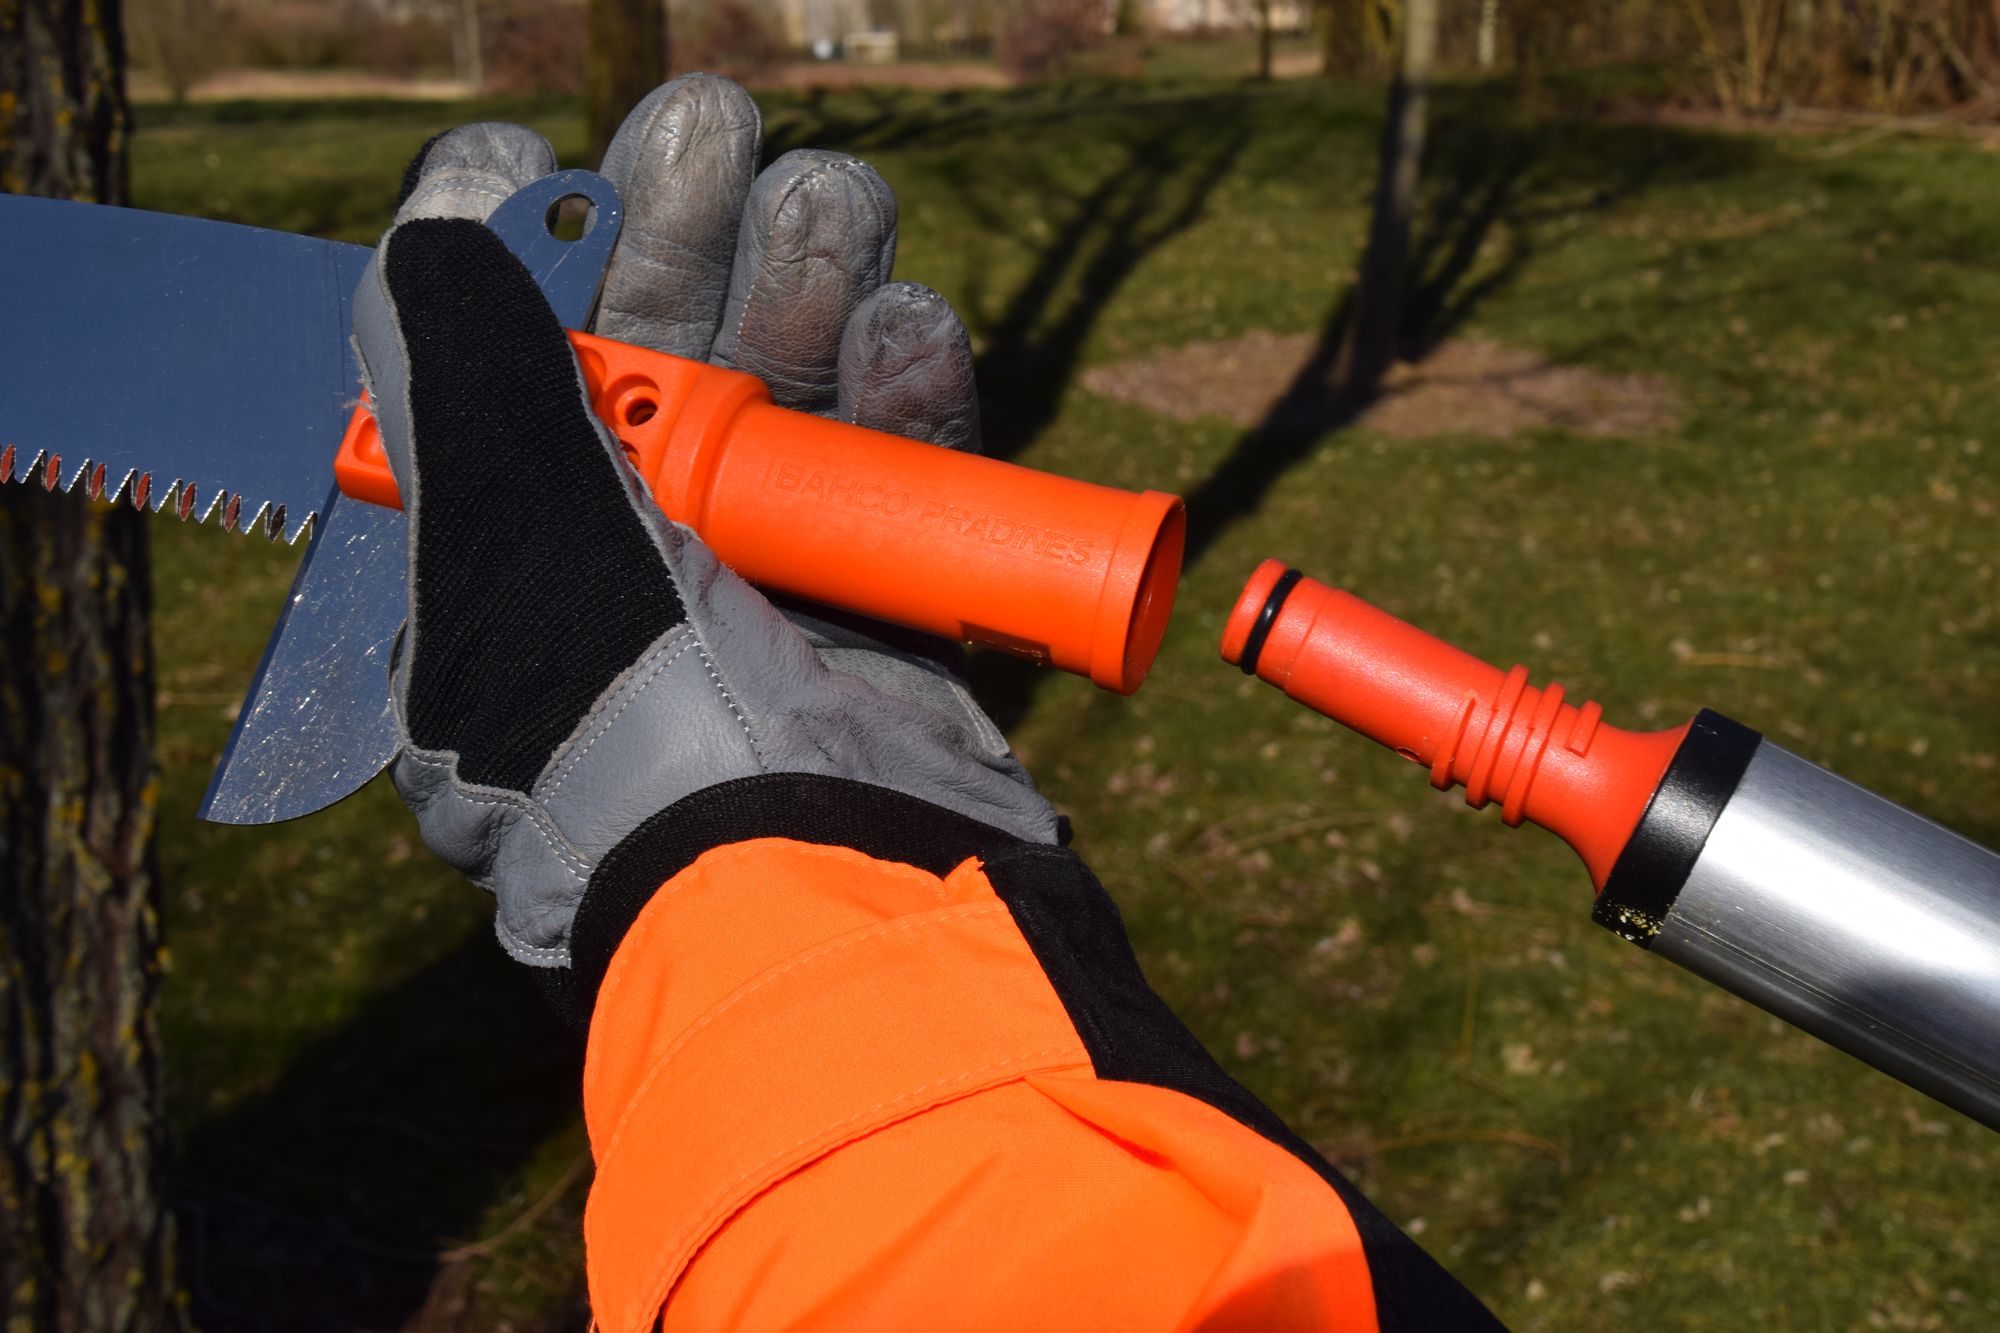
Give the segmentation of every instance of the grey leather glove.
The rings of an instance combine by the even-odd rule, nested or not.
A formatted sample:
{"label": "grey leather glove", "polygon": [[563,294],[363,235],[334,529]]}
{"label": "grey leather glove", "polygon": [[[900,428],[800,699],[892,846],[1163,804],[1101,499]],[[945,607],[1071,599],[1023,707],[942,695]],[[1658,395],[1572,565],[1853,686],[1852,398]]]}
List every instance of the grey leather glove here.
{"label": "grey leather glove", "polygon": [[[393,687],[405,743],[391,770],[428,846],[497,896],[497,935],[512,956],[545,970],[571,968],[574,921],[586,891],[614,898],[701,843],[820,830],[819,840],[852,843],[841,828],[930,809],[963,840],[1054,842],[1058,820],[951,668],[952,650],[866,622],[799,608],[788,618],[716,560],[699,538],[662,517],[589,407],[568,343],[526,271],[478,221],[511,192],[556,167],[547,143],[522,127],[477,124],[428,143],[406,178],[405,198],[355,297],[355,338],[411,526],[411,604]],[[594,326],[605,335],[758,373],[780,403],[956,447],[977,447],[977,415],[967,337],[946,302],[921,287],[887,282],[895,245],[895,199],[872,169],[835,153],[789,153],[752,182],[761,126],[754,102],[732,82],[696,74],[658,89],[624,124],[604,164],[627,209]],[[610,947],[600,938],[589,965],[600,973]]]}

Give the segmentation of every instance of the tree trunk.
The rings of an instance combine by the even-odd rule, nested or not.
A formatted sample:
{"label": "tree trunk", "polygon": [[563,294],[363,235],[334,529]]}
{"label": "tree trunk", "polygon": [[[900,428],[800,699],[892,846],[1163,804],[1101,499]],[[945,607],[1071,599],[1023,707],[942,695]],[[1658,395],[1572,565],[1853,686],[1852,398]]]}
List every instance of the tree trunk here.
{"label": "tree trunk", "polygon": [[626,113],[665,80],[668,67],[668,24],[666,0],[589,0],[588,41],[585,86],[585,113],[593,160],[599,162]]}
{"label": "tree trunk", "polygon": [[476,95],[484,87],[483,43],[479,8],[480,0],[460,0],[458,43],[458,68],[460,80]]}
{"label": "tree trunk", "polygon": [[1273,77],[1273,46],[1274,42],[1273,19],[1273,0],[1257,0],[1258,42],[1258,81],[1269,82]]}
{"label": "tree trunk", "polygon": [[1428,93],[1438,30],[1438,0],[1408,0],[1404,7],[1400,63],[1389,93],[1386,121],[1381,139],[1377,187],[1370,234],[1349,321],[1334,368],[1336,388],[1355,397],[1371,396],[1398,354],[1410,229],[1414,212],[1426,132]]}
{"label": "tree trunk", "polygon": [[[165,1138],[155,1004],[160,970],[158,886],[151,847],[157,786],[152,764],[153,706],[145,516],[19,485],[0,486],[0,834],[0,1327],[60,1332],[176,1329],[186,1321],[174,1294],[172,1225],[165,1204]],[[127,199],[125,64],[118,0],[9,0],[0,6],[0,189],[121,204]]]}
{"label": "tree trunk", "polygon": [[1358,70],[1367,47],[1368,9],[1373,0],[1319,0],[1319,10],[1323,20],[1320,36],[1323,75],[1331,79],[1339,79],[1353,74]]}

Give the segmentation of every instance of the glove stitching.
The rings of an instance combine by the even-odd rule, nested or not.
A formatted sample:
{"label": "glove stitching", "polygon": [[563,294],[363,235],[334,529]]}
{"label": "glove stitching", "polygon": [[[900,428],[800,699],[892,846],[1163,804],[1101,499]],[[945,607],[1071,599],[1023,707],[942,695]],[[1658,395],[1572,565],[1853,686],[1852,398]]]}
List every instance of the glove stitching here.
{"label": "glove stitching", "polygon": [[481,166],[461,164],[441,167],[424,175],[418,194],[447,187],[504,199],[511,193],[510,186],[492,170]]}
{"label": "glove stitching", "polygon": [[[743,348],[743,333],[764,276],[769,272],[768,234],[764,258],[766,262],[758,265],[749,285],[734,333],[734,345],[731,350],[731,365],[740,362]],[[773,221],[780,213],[802,182],[820,172],[821,164],[815,163],[804,170],[795,173],[787,183],[771,213]]]}
{"label": "glove stitching", "polygon": [[496,915],[496,933],[504,947],[511,955],[524,962],[529,958],[548,961],[566,967],[570,963],[568,942],[547,946],[538,946],[526,943],[508,924],[504,915]]}
{"label": "glove stitching", "polygon": [[415,213],[417,207],[431,202],[448,193],[485,197],[502,204],[509,196],[508,192],[477,182],[454,179],[446,174],[433,177],[406,201],[401,212],[405,214]]}
{"label": "glove stitching", "polygon": [[[669,638],[683,638],[675,648],[644,675],[627,681],[598,702],[584,720],[582,733],[591,738],[563,762],[545,788],[538,782],[537,799],[546,800],[556,795],[584,758],[618,718],[694,645],[692,630],[685,623],[670,633]],[[606,703],[615,698],[617,702],[616,708],[605,715]]]}
{"label": "glove stitching", "polygon": [[[448,796],[467,805],[493,807],[525,816],[561,864],[576,875],[587,878],[593,864],[562,835],[546,811],[524,794],[489,788],[476,788],[458,777],[456,771],[457,753],[453,751],[430,751],[411,746],[405,748],[405,757],[428,767],[445,771],[445,782],[424,800],[425,809]],[[511,826],[502,827],[503,821],[494,820],[483,837],[490,858],[497,855],[497,842]]]}
{"label": "glove stitching", "polygon": [[[870,170],[856,158],[846,157],[814,162],[788,180],[769,216],[774,223],[794,195],[807,184],[830,175],[837,171],[844,173],[859,169],[865,172]],[[732,364],[740,366],[743,349],[743,332],[765,276],[771,271],[767,236],[766,262],[760,265],[752,278],[735,331],[735,345],[731,353]],[[874,276],[878,286],[883,268],[884,255],[893,253],[894,240],[892,235],[878,247]],[[878,204],[872,189],[867,192],[870,205]],[[879,220],[880,210],[878,206],[875,210]]]}
{"label": "glove stitching", "polygon": [[[500,899],[498,888],[492,880],[492,870],[499,857],[500,845],[522,821],[523,809],[504,808],[499,817],[487,820],[482,834],[481,873],[473,877],[476,884],[493,896],[497,905]],[[507,920],[506,911],[496,911],[495,922],[496,933],[503,945],[520,961],[526,962],[530,959],[567,961],[567,944],[564,940],[553,946],[537,946],[529,943],[516,932]],[[556,855],[559,870],[566,874],[574,887],[577,879],[576,873],[562,863],[561,849],[550,843],[545,834],[544,841]],[[545,903],[536,916],[537,924],[544,923],[552,913]],[[574,901],[581,891],[574,889],[569,906],[573,915]],[[471,804],[495,804],[492,802],[466,798]],[[447,790],[458,785],[454,775],[448,782]]]}
{"label": "glove stitching", "polygon": [[867,928],[807,952],[740,989],[680,1034],[652,1063],[647,1074],[628,1099],[626,1115],[621,1116],[601,1160],[607,1164],[615,1156],[624,1135],[645,1095],[676,1057],[696,1037],[732,1009],[795,970],[860,945],[883,943],[901,934],[988,916],[1009,916],[1010,908],[997,901],[926,913],[919,917]]}
{"label": "glove stitching", "polygon": [[1011,757],[1011,747],[1004,734],[979,705],[965,686],[947,675],[943,678],[949,690],[954,694],[965,713],[975,735],[989,754],[997,758]]}
{"label": "glove stitching", "polygon": [[[638,176],[642,159],[640,150],[650,146],[661,123],[668,122],[662,136],[666,142],[655,155],[659,175],[663,177],[669,174],[682,156],[681,141],[684,136],[682,111],[684,100],[680,91],[691,84],[694,75],[683,75],[658,89],[645,123],[632,134],[630,141],[635,147],[632,153],[632,177]],[[622,148],[629,124],[621,124],[613,143]],[[633,181],[629,178],[617,185],[621,197],[631,191]],[[647,201],[656,196],[652,191],[638,196]]]}
{"label": "glove stitching", "polygon": [[526,817],[561,864],[574,873],[587,878],[591,865],[561,834],[545,811],[520,793],[503,793],[492,796],[474,796],[455,776],[451,781],[451,795],[474,806],[489,806],[512,811]]}
{"label": "glove stitching", "polygon": [[769,769],[746,715],[737,706],[730,692],[726,687],[705,644],[696,639],[696,647],[703,665],[713,685],[731,714],[736,718],[758,759],[760,768]]}

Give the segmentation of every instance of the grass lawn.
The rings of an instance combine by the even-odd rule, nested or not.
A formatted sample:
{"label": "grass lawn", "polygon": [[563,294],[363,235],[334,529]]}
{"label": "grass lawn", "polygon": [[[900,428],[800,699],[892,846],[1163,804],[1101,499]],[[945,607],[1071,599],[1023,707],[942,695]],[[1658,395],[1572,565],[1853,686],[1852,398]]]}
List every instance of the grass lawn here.
{"label": "grass lawn", "polygon": [[[1041,468],[1188,493],[1198,543],[1159,669],[1135,700],[983,659],[979,682],[1125,912],[1149,976],[1220,1058],[1520,1329],[1989,1328],[2000,1326],[2000,1139],[1589,924],[1589,883],[1566,848],[1430,791],[1418,773],[1216,660],[1221,620],[1256,560],[1276,554],[1503,664],[1524,660],[1630,726],[1669,726],[1707,705],[1984,843],[2000,842],[2000,157],[1955,143],[1744,138],[1518,117],[1478,90],[1448,89],[1437,111],[1416,296],[1431,335],[1472,333],[1603,372],[1662,375],[1680,399],[1678,426],[1632,439],[1537,431],[1502,440],[1184,423],[1084,390],[1083,369],[1201,339],[1325,332],[1358,251],[1372,177],[1378,94],[1305,82],[1265,88],[1174,80],[1017,93],[888,93],[766,100],[771,146],[844,146],[874,161],[902,198],[901,273],[945,291],[973,326],[995,445]],[[574,1108],[576,1058],[491,941],[485,902],[422,851],[409,818],[381,784],[322,817],[263,831],[198,827],[191,816],[290,573],[294,552],[165,523],[156,528],[170,946],[166,1019],[193,1295],[208,1327],[436,1327],[574,1327],[583,1143]],[[471,117],[524,117],[576,160],[581,122],[568,105],[347,105],[142,109],[134,178],[142,205],[370,241],[385,223],[403,163],[429,133]]]}

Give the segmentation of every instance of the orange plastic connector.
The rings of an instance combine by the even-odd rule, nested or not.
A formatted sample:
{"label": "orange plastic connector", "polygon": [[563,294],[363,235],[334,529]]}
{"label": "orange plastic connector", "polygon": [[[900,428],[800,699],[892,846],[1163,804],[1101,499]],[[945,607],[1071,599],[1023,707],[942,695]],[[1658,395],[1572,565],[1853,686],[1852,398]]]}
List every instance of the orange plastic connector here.
{"label": "orange plastic connector", "polygon": [[[776,407],[756,377],[572,331],[570,336],[593,403],[668,516],[695,529],[726,563],[757,585],[962,641],[969,640],[1082,674],[1104,688],[1128,694],[1141,684],[1158,652],[1177,587],[1186,529],[1182,500],[1160,492],[1131,493],[949,450]],[[336,461],[337,484],[350,497],[396,508],[401,504],[372,415],[363,406],[351,420]]]}
{"label": "orange plastic connector", "polygon": [[1442,790],[1463,783],[1467,803],[1478,809],[1497,799],[1509,827],[1529,820],[1560,835],[1579,853],[1599,889],[1642,816],[1688,727],[1640,734],[1603,724],[1597,703],[1568,704],[1561,684],[1532,688],[1523,665],[1503,672],[1347,593],[1304,577],[1275,560],[1265,560],[1251,577],[1225,626],[1221,656],[1283,690],[1288,696],[1429,768],[1432,785]]}

